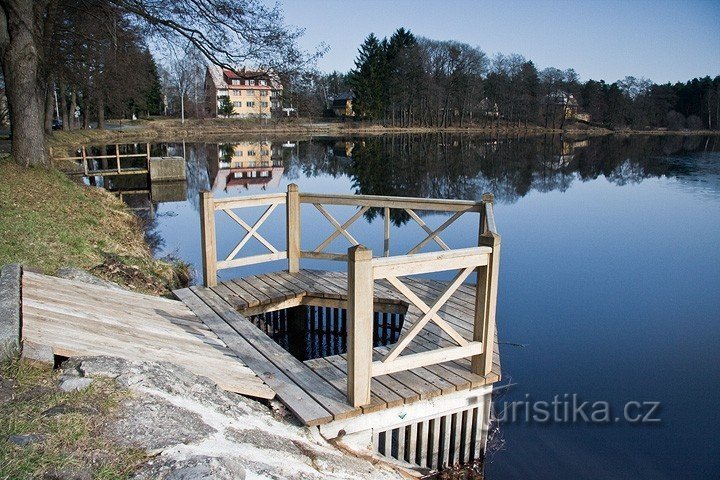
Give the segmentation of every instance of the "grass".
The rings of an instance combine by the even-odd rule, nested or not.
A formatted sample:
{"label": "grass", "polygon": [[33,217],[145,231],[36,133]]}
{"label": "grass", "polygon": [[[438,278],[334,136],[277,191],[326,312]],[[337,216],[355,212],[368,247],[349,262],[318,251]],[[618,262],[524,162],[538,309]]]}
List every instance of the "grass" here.
{"label": "grass", "polygon": [[[146,456],[141,449],[118,446],[113,440],[103,436],[103,425],[111,418],[120,403],[129,393],[121,388],[111,379],[96,379],[85,391],[66,393],[57,388],[58,373],[49,367],[13,358],[3,362],[0,366],[1,393],[4,401],[0,405],[0,479],[54,478],[62,472],[65,478],[87,476],[92,478],[110,480],[127,478]],[[24,447],[7,441],[11,435],[31,435],[36,435],[40,439]],[[50,415],[44,412],[61,405],[66,413]]]}
{"label": "grass", "polygon": [[9,158],[0,159],[0,262],[0,266],[9,263],[17,263],[36,268],[47,274],[55,274],[60,267],[77,267],[141,291],[160,294],[183,283],[177,265],[153,259],[145,240],[139,221],[116,196],[98,188],[86,187],[72,181],[64,174],[54,169],[20,167]]}

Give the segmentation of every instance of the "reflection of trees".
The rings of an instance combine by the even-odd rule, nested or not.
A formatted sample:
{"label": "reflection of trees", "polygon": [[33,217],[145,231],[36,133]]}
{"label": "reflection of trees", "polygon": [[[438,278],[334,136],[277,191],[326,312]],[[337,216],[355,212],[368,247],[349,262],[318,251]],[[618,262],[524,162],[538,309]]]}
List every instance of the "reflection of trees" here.
{"label": "reflection of trees", "polygon": [[[393,135],[356,140],[351,159],[334,156],[328,143],[312,142],[302,146],[298,163],[292,167],[309,176],[322,174],[351,176],[356,194],[467,199],[479,199],[483,192],[493,192],[499,202],[513,202],[532,191],[564,191],[577,179],[585,181],[604,176],[611,182],[621,185],[638,182],[647,177],[679,173],[670,163],[658,159],[665,155],[708,148],[704,137],[621,137],[609,136],[580,141],[555,136],[533,137],[484,138],[457,134],[436,133],[416,135]],[[403,223],[408,217],[399,214],[392,221]],[[382,212],[370,210],[367,216],[374,217]]]}

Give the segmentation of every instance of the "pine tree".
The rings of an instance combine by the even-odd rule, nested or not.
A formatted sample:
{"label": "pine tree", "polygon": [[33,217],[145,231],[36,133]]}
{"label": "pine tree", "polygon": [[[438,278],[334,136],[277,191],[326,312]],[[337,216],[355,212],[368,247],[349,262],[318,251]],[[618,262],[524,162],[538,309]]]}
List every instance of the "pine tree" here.
{"label": "pine tree", "polygon": [[372,32],[366,39],[359,49],[358,57],[355,62],[355,69],[350,72],[349,81],[355,95],[354,106],[360,117],[370,119],[381,119],[383,112],[383,90],[386,86],[383,78],[386,53],[386,41],[380,42]]}
{"label": "pine tree", "polygon": [[230,100],[228,96],[222,96],[218,108],[218,115],[227,116],[233,115],[234,110],[234,105]]}

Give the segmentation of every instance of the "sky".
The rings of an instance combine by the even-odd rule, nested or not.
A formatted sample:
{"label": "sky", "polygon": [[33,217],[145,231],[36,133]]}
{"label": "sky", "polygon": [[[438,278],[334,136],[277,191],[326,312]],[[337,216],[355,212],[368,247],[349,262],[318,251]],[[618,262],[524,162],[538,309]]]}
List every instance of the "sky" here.
{"label": "sky", "polygon": [[538,69],[553,67],[563,69],[574,68],[583,81],[602,79],[610,83],[627,76],[644,77],[658,83],[685,81],[695,77],[720,75],[720,1],[687,0],[683,1],[658,0],[654,1],[629,0],[539,1],[399,0],[280,0],[286,23],[306,29],[299,45],[312,52],[323,42],[331,49],[318,62],[319,71],[346,71],[352,68],[358,48],[371,31],[381,38],[390,35],[399,27],[410,29],[415,35],[440,40],[455,40],[479,47],[489,55],[517,53],[534,62]]}

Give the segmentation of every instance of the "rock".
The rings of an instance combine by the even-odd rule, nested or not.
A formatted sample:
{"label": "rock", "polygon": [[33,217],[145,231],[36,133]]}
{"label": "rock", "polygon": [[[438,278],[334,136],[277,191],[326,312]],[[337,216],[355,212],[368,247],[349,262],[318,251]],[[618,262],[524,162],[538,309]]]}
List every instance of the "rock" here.
{"label": "rock", "polygon": [[177,406],[161,398],[153,396],[136,396],[123,402],[122,409],[119,417],[108,429],[108,433],[121,445],[141,447],[153,454],[180,444],[188,444],[201,441],[217,430],[204,423],[200,415]]}
{"label": "rock", "polygon": [[44,438],[42,436],[34,434],[28,434],[24,435],[10,435],[7,439],[9,443],[12,443],[19,446],[26,446],[35,443],[41,442]]}
{"label": "rock", "polygon": [[223,458],[204,456],[193,456],[184,460],[155,461],[147,465],[132,478],[138,479],[187,480],[242,480],[246,478],[245,470],[240,462],[231,458]]}
{"label": "rock", "polygon": [[62,365],[64,378],[90,379],[100,376],[109,377],[130,390],[131,396],[122,402],[119,410],[105,426],[103,433],[120,444],[141,447],[154,457],[136,471],[136,479],[187,479],[286,478],[316,480],[327,478],[348,479],[380,479],[403,478],[392,469],[341,452],[308,429],[295,424],[294,417],[276,419],[271,409],[256,401],[221,389],[209,379],[196,375],[177,365],[163,362],[136,362],[110,357],[81,357],[68,360]]}
{"label": "rock", "polygon": [[87,388],[92,384],[93,380],[92,378],[74,377],[66,377],[64,376],[60,378],[59,384],[59,388],[64,392],[68,392],[81,391]]}
{"label": "rock", "polygon": [[84,270],[71,267],[63,267],[57,271],[57,276],[65,279],[74,280],[90,284],[112,288],[123,289],[119,284],[102,279]]}

